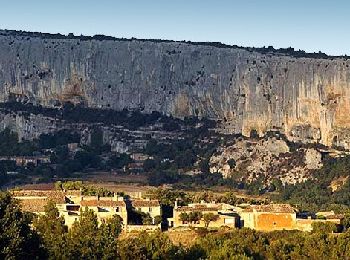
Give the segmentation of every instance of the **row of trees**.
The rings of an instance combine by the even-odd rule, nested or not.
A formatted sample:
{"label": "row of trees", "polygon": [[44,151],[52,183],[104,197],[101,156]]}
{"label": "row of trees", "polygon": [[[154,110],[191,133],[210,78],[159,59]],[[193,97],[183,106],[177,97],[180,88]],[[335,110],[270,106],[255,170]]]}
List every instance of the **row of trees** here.
{"label": "row of trees", "polygon": [[197,223],[201,220],[203,219],[204,223],[205,223],[205,227],[209,227],[210,222],[215,221],[219,218],[219,215],[209,212],[211,213],[207,213],[203,214],[200,212],[192,212],[186,213],[188,212],[181,212],[179,216],[180,220],[184,223],[188,223],[191,225],[192,223],[196,224]]}

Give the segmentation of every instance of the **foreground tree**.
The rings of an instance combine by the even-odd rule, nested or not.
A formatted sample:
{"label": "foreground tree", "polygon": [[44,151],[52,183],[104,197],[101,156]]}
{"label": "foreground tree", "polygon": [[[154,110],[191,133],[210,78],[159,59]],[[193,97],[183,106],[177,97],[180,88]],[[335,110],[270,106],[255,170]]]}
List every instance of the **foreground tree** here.
{"label": "foreground tree", "polygon": [[106,222],[102,223],[100,227],[99,226],[99,231],[97,235],[97,243],[99,248],[103,248],[101,257],[103,258],[101,259],[115,259],[119,256],[117,248],[118,244],[118,238],[120,234],[122,231],[122,219],[119,215],[115,215],[111,218],[106,220]]}
{"label": "foreground tree", "polygon": [[49,201],[45,208],[45,214],[38,217],[33,221],[33,225],[35,229],[39,234],[42,238],[44,244],[47,250],[48,250],[49,258],[54,259],[63,259],[67,258],[66,253],[65,247],[67,246],[66,236],[68,230],[64,223],[64,218],[59,216],[59,212],[55,205],[55,202]]}
{"label": "foreground tree", "polygon": [[132,259],[175,259],[184,259],[185,253],[184,249],[179,246],[175,246],[165,234],[160,232],[150,233],[151,234],[144,232],[135,237],[121,240],[120,243],[119,254],[120,252],[120,258],[125,260]]}
{"label": "foreground tree", "polygon": [[75,222],[70,230],[69,229],[67,242],[68,246],[68,259],[115,259],[118,257],[117,244],[117,240],[122,228],[122,221],[119,216],[115,216],[101,223],[99,228],[97,217],[93,211],[86,208],[87,209],[81,211],[80,219],[79,222]]}
{"label": "foreground tree", "polygon": [[13,199],[9,193],[0,192],[0,259],[45,259],[46,253],[41,245],[39,237],[36,232],[32,231],[29,225],[31,220],[29,216],[23,213],[17,200]]}
{"label": "foreground tree", "polygon": [[179,216],[179,218],[182,222],[183,224],[188,223],[189,219],[189,215],[185,212],[181,212]]}
{"label": "foreground tree", "polygon": [[68,247],[68,251],[69,259],[100,259],[101,254],[101,250],[98,246],[97,240],[98,228],[98,224],[97,217],[92,210],[88,210],[88,208],[84,209],[86,210],[81,210],[80,217],[79,221],[76,221],[71,228],[68,233],[68,237],[67,241],[69,246]]}

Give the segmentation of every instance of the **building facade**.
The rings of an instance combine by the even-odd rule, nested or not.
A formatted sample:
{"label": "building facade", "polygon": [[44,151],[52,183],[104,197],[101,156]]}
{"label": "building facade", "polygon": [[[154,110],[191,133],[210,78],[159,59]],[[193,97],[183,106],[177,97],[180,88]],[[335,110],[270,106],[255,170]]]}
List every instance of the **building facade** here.
{"label": "building facade", "polygon": [[238,226],[239,218],[238,214],[233,206],[227,204],[219,203],[219,204],[214,202],[210,203],[200,202],[202,203],[194,203],[187,206],[177,206],[176,202],[173,212],[173,217],[168,219],[169,226],[173,228],[182,227],[220,227],[225,226],[234,228]]}

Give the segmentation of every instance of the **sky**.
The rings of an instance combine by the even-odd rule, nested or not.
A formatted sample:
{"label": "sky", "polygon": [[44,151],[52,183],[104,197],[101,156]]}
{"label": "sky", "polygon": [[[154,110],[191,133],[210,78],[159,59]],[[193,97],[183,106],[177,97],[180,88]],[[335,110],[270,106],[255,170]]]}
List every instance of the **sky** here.
{"label": "sky", "polygon": [[182,40],[197,41],[212,41],[249,47],[273,46],[277,48],[291,47],[309,52],[316,52],[321,51],[331,55],[350,55],[350,0],[209,0],[9,0],[0,0],[0,29],[8,29],[68,34],[69,33],[88,35],[103,34],[118,37],[130,38]]}

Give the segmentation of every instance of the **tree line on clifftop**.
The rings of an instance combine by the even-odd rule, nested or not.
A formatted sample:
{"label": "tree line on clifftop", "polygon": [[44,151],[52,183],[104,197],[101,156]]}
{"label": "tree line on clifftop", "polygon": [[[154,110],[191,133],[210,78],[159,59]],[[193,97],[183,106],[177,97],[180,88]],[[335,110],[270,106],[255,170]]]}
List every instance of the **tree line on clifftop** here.
{"label": "tree line on clifftop", "polygon": [[257,52],[263,54],[285,55],[297,58],[331,59],[339,58],[346,59],[350,58],[346,55],[342,56],[331,56],[324,53],[320,51],[312,53],[308,53],[302,50],[296,50],[292,47],[275,49],[275,48],[271,46],[265,47],[244,47],[236,45],[229,45],[219,42],[202,42],[182,41],[178,41],[159,39],[139,39],[133,38],[129,39],[125,38],[118,38],[110,36],[101,35],[87,36],[82,35],[76,36],[72,33],[70,33],[67,35],[59,34],[55,34],[36,32],[31,32],[11,30],[0,30],[0,35],[7,36],[22,37],[22,40],[28,40],[33,37],[38,37],[43,39],[62,40],[66,40],[91,41],[93,40],[98,41],[135,41],[142,42],[165,43],[171,43],[188,44],[200,46],[208,46],[218,48],[229,48],[246,50],[250,52]]}

